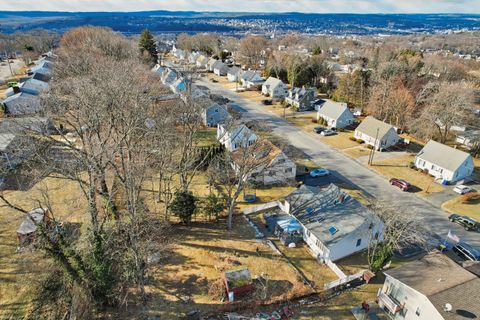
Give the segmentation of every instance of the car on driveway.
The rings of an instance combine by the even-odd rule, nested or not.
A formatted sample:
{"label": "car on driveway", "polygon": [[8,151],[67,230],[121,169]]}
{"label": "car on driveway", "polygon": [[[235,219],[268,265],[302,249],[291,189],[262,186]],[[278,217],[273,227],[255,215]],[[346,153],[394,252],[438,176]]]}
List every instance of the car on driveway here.
{"label": "car on driveway", "polygon": [[322,127],[315,127],[313,130],[315,133],[320,134],[327,129],[324,128]]}
{"label": "car on driveway", "polygon": [[463,185],[458,185],[453,188],[453,191],[462,195],[471,192],[473,192],[473,189],[467,186]]}
{"label": "car on driveway", "polygon": [[334,135],[337,133],[333,130],[331,129],[327,129],[323,131],[320,134],[324,136],[329,136]]}
{"label": "car on driveway", "polygon": [[480,250],[476,248],[471,245],[464,242],[460,242],[454,246],[452,250],[460,257],[465,260],[476,261],[480,261]]}
{"label": "car on driveway", "polygon": [[393,178],[389,180],[390,184],[399,188],[403,191],[407,191],[411,188],[411,184],[401,179]]}
{"label": "car on driveway", "polygon": [[330,175],[330,173],[327,169],[323,168],[317,168],[319,169],[315,169],[310,172],[310,176],[313,178],[326,176]]}
{"label": "car on driveway", "polygon": [[450,221],[458,224],[468,231],[476,231],[480,230],[480,223],[478,222],[474,219],[467,216],[462,216],[457,214],[453,214],[448,217]]}

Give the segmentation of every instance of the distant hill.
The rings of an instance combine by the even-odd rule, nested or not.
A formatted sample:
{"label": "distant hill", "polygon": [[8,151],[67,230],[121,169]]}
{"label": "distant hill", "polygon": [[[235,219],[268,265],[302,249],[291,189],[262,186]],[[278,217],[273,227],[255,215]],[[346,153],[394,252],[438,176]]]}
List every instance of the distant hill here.
{"label": "distant hill", "polygon": [[7,33],[42,28],[59,32],[63,32],[71,28],[83,25],[105,26],[126,34],[135,34],[141,32],[144,28],[148,28],[157,33],[166,32],[176,33],[181,32],[220,32],[224,33],[265,32],[293,30],[307,33],[344,34],[400,34],[418,32],[433,32],[454,29],[480,30],[480,15],[458,14],[324,14],[284,13],[243,13],[176,11],[160,11],[124,12],[63,12],[17,11],[0,11],[0,32]]}

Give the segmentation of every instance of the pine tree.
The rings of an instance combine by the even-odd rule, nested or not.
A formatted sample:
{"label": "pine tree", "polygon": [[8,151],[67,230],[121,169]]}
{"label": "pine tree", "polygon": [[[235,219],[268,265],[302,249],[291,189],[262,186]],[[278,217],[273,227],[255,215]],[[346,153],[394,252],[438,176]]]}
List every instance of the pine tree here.
{"label": "pine tree", "polygon": [[142,33],[140,37],[139,43],[140,53],[142,57],[146,56],[150,58],[148,60],[154,64],[157,63],[158,59],[158,54],[157,47],[152,34],[148,29],[145,29]]}

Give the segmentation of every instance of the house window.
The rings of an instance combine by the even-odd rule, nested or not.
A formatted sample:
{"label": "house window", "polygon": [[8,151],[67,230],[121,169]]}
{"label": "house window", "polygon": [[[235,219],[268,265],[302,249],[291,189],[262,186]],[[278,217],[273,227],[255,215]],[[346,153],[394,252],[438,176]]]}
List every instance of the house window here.
{"label": "house window", "polygon": [[215,112],[218,113],[220,111],[217,109],[215,109]]}
{"label": "house window", "polygon": [[356,243],[356,247],[359,247],[361,244],[361,239],[358,239]]}
{"label": "house window", "polygon": [[379,236],[379,232],[376,232],[374,236],[374,240],[378,240]]}

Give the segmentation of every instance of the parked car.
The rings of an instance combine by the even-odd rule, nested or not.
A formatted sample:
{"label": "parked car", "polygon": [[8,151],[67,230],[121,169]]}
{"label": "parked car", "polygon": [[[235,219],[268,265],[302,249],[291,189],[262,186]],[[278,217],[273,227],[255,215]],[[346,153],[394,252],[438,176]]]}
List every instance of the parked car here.
{"label": "parked car", "polygon": [[453,191],[462,195],[473,191],[473,189],[467,186],[463,185],[458,185],[453,188]]}
{"label": "parked car", "polygon": [[454,246],[452,250],[460,257],[465,260],[476,261],[480,261],[480,250],[464,242],[460,242]]}
{"label": "parked car", "polygon": [[395,178],[393,178],[389,180],[389,181],[391,185],[399,187],[402,191],[407,191],[411,188],[411,184],[410,184],[404,180]]}
{"label": "parked car", "polygon": [[316,127],[313,129],[315,133],[319,134],[327,129],[324,128],[322,127]]}
{"label": "parked car", "polygon": [[448,217],[450,221],[456,223],[465,228],[465,230],[470,231],[475,231],[480,230],[480,223],[475,220],[474,219],[467,216],[461,216],[457,214],[453,214]]}
{"label": "parked car", "polygon": [[333,130],[331,129],[327,129],[323,131],[320,134],[324,136],[329,136],[334,135],[337,133]]}
{"label": "parked car", "polygon": [[319,169],[315,169],[310,172],[310,176],[314,178],[319,177],[327,176],[331,174],[330,173],[327,169],[323,168],[317,168]]}
{"label": "parked car", "polygon": [[272,100],[268,99],[266,99],[261,102],[265,105],[272,105]]}

